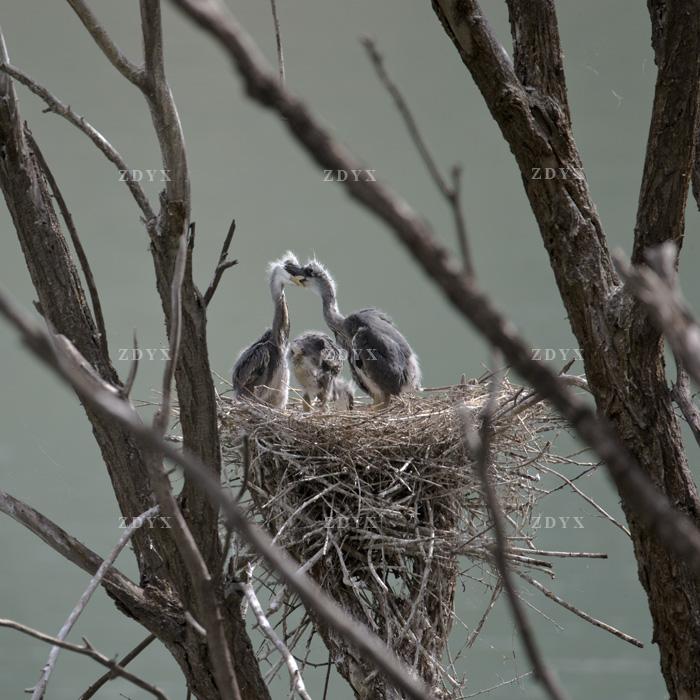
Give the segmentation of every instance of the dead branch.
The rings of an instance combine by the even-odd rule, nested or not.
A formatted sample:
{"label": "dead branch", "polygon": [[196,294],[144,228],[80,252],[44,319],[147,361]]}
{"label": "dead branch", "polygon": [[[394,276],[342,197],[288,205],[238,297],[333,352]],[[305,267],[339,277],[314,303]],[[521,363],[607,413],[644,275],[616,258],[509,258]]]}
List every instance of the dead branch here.
{"label": "dead branch", "polygon": [[208,306],[216,291],[225,270],[237,264],[238,260],[227,260],[229,250],[236,228],[236,220],[233,218],[226,237],[224,241],[217,265],[215,269],[213,277],[203,297],[205,306]]}
{"label": "dead branch", "polygon": [[700,411],[694,402],[691,394],[688,373],[684,368],[681,361],[675,355],[676,371],[676,381],[671,390],[671,395],[678,406],[693,434],[698,445],[700,445]]}
{"label": "dead branch", "polygon": [[696,384],[700,387],[700,329],[674,281],[673,273],[677,251],[675,243],[667,242],[647,252],[647,259],[651,267],[630,265],[625,259],[621,252],[616,253],[615,260],[619,272],[632,294],[644,304],[658,328],[664,333],[674,352]]}
{"label": "dead branch", "polygon": [[394,101],[412,140],[437,188],[449,205],[453,215],[459,245],[466,274],[473,276],[474,270],[466,224],[461,202],[461,181],[462,169],[456,164],[451,171],[452,184],[448,184],[441,172],[423,137],[417,122],[401,92],[386,70],[383,57],[378,50],[374,41],[368,37],[364,37],[362,42],[366,49],[373,66],[381,82]]}
{"label": "dead branch", "polygon": [[8,62],[2,62],[0,66],[0,70],[10,76],[23,85],[49,105],[47,110],[62,117],[86,135],[106,157],[109,161],[115,165],[122,175],[125,183],[142,212],[147,223],[152,222],[155,218],[155,214],[151,207],[147,197],[140,184],[133,179],[129,174],[131,172],[119,153],[103,135],[81,116],[75,113],[71,107],[63,103],[45,88],[39,84],[29,76]]}
{"label": "dead branch", "polygon": [[136,332],[134,329],[133,338],[134,358],[131,364],[128,376],[121,393],[124,398],[128,398],[130,396],[136,377],[139,365],[138,342]]}
{"label": "dead branch", "polygon": [[566,609],[593,625],[598,627],[639,648],[644,648],[643,643],[637,639],[621,631],[616,628],[593,617],[558,596],[539,582],[523,572],[517,571],[517,575],[541,592],[547,597]]}
{"label": "dead branch", "polygon": [[270,0],[275,32],[277,54],[279,74],[280,81],[283,85],[285,82],[285,67],[281,36],[280,26],[276,0]]}
{"label": "dead branch", "polygon": [[[79,541],[43,515],[25,503],[5,492],[0,490],[0,511],[11,517],[32,532],[59,554],[89,574],[94,575],[104,563],[102,559]],[[128,610],[135,616],[135,611],[148,606],[142,590],[116,568],[112,567],[106,573],[101,584]]]}
{"label": "dead branch", "polygon": [[142,87],[144,78],[143,68],[133,65],[114,43],[109,35],[83,0],[67,0],[77,15],[100,49],[118,71],[131,82],[139,87]]}
{"label": "dead branch", "polygon": [[[135,658],[153,642],[157,637],[152,634],[148,634],[139,644],[126,654],[122,658],[119,665],[123,668]],[[106,683],[115,678],[118,674],[111,670],[98,679],[81,695],[80,700],[88,700],[94,696],[100,688],[102,688]]]}
{"label": "dead branch", "polygon": [[[157,514],[158,510],[157,506],[143,513],[127,525],[114,548],[104,560],[84,591],[79,600],[58,632],[56,639],[60,641],[64,641],[87,605],[93,594],[101,584],[102,580],[126,545],[127,545],[135,531],[142,526],[145,520]],[[43,669],[39,680],[33,691],[32,700],[42,700],[45,694],[47,685],[58,658],[61,647],[55,644],[51,649],[47,662]]]}
{"label": "dead branch", "polygon": [[289,650],[276,634],[267,618],[251,584],[249,583],[241,583],[241,588],[257,620],[258,624],[264,633],[273,644],[282,657],[289,670],[290,677],[294,688],[299,696],[304,700],[311,700],[304,683],[297,662]]}
{"label": "dead branch", "polygon": [[91,658],[119,676],[125,679],[161,700],[169,699],[156,687],[139,678],[125,669],[120,665],[97,651],[85,640],[82,646],[69,643],[53,637],[9,619],[0,619],[0,627],[13,629],[50,644]]}
{"label": "dead branch", "polygon": [[86,254],[73,220],[71,213],[44,156],[27,125],[25,123],[25,133],[31,149],[35,155],[47,181],[68,230],[86,282],[90,296],[95,323],[99,337],[100,345],[105,356],[109,357],[108,341],[105,323],[96,283]]}

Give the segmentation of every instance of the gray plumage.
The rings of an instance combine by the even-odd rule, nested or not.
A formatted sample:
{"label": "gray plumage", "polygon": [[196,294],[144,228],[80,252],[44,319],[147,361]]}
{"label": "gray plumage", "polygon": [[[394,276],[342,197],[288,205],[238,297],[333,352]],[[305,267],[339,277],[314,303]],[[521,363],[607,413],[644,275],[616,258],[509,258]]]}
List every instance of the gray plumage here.
{"label": "gray plumage", "polygon": [[417,356],[389,316],[375,308],[364,309],[344,317],[338,309],[335,282],[324,266],[314,259],[301,268],[291,264],[287,269],[296,285],[310,288],[322,297],[324,319],[340,345],[348,354],[350,368],[357,385],[372,397],[375,404],[387,405],[391,397],[420,387],[421,373]]}
{"label": "gray plumage", "polygon": [[307,331],[291,341],[289,348],[289,357],[291,368],[297,381],[302,387],[305,404],[309,409],[316,398],[322,408],[326,408],[329,403],[342,410],[352,409],[353,395],[349,384],[339,376],[343,365],[343,351],[327,334],[317,331]]}
{"label": "gray plumage", "polygon": [[290,252],[282,259],[269,265],[269,284],[274,306],[274,313],[272,327],[267,329],[259,339],[241,352],[235,363],[232,373],[232,381],[235,398],[253,399],[274,407],[283,408],[288,401],[289,369],[287,358],[290,324],[283,284],[293,279],[284,266],[297,264],[296,259]]}

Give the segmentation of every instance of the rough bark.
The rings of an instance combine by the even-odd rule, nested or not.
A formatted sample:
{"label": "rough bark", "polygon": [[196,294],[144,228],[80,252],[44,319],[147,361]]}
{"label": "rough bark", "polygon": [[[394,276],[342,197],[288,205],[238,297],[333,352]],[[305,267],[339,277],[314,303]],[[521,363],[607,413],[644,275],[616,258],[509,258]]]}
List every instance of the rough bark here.
{"label": "rough bark", "polygon": [[[614,272],[602,227],[582,173],[580,160],[570,126],[554,5],[551,0],[509,0],[515,59],[514,68],[491,31],[478,4],[468,0],[433,0],[433,7],[481,91],[517,161],[573,331],[582,349],[587,377],[599,411],[607,416],[645,472],[676,507],[700,525],[700,503],[688,467],[666,380],[661,339],[642,308],[623,291]],[[649,2],[658,75],[635,233],[633,262],[641,262],[644,249],[670,239],[680,246],[683,237],[684,213],[698,127],[698,87],[700,83],[700,4],[695,0],[670,3]],[[641,582],[647,594],[664,676],[671,697],[683,699],[700,697],[700,588],[696,576],[652,535],[623,497],[623,506],[630,525]],[[533,178],[534,168],[564,168],[560,177],[547,181]]]}

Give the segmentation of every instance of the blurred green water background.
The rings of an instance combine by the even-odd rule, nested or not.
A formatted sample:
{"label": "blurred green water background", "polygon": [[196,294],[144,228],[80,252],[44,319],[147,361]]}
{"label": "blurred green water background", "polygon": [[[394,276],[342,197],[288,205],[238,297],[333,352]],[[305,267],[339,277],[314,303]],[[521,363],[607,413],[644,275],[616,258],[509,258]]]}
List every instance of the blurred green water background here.
{"label": "blurred green water background", "polygon": [[[336,275],[343,310],[376,304],[392,314],[421,357],[426,385],[440,385],[480,374],[488,356],[483,342],[458,319],[384,228],[352,204],[293,143],[278,120],[249,103],[223,54],[165,3],[166,66],[185,130],[192,179],[193,217],[197,221],[196,278],[206,286],[231,217],[239,222],[232,252],[241,264],[227,273],[210,310],[209,334],[213,368],[226,376],[237,352],[269,323],[271,308],[264,275],[265,263],[290,248],[303,257],[315,252]],[[426,174],[388,98],[379,85],[357,38],[366,33],[376,37],[393,78],[401,85],[439,162],[446,168],[456,161],[463,163],[465,200],[476,268],[483,286],[519,325],[535,348],[572,349],[576,347],[511,155],[427,1],[409,0],[279,0],[289,87],[309,102],[352,150],[432,222],[445,243],[455,247],[450,215]],[[630,249],[655,73],[650,46],[648,17],[643,3],[561,0],[558,5],[575,131],[589,181],[612,246]],[[539,507],[542,516],[581,516],[584,529],[556,528],[541,531],[541,547],[609,552],[608,561],[559,560],[553,588],[576,605],[645,641],[641,651],[584,623],[533,592],[524,595],[559,625],[533,614],[543,650],[575,699],[651,700],[665,696],[647,609],[628,540],[575,497],[562,492]],[[119,534],[117,508],[86,419],[73,397],[21,349],[13,332],[0,325],[0,487],[32,504],[99,553],[109,552]],[[64,190],[100,287],[113,352],[130,347],[134,327],[144,348],[164,348],[164,330],[144,231],[135,208],[116,171],[87,139],[58,117],[43,113],[39,100],[18,87],[23,112]],[[12,61],[100,128],[135,170],[161,168],[146,106],[135,89],[113,71],[65,3],[34,0],[3,0],[0,18]],[[87,577],[5,516],[0,525],[0,614],[49,632],[56,632],[87,582]],[[500,604],[478,642],[459,665],[469,679],[468,693],[498,684],[528,669],[507,614]],[[14,632],[0,629],[0,698],[13,700],[35,681],[49,648]],[[120,614],[100,591],[75,630],[108,655],[125,652],[146,634]],[[28,309],[34,294],[4,202],[0,207],[0,284]],[[96,0],[91,4],[123,50],[136,60],[140,49],[137,3]],[[50,686],[51,700],[74,700],[101,671],[92,662],[63,653]],[[174,698],[186,697],[178,666],[154,644],[132,665]],[[274,39],[268,2],[237,0],[230,6],[273,61]],[[690,210],[681,276],[687,297],[700,307],[700,281],[692,269],[698,253],[698,216]],[[323,326],[316,297],[290,291],[293,331]],[[162,361],[142,361],[134,396],[148,399],[159,382]],[[581,483],[607,509],[620,514],[615,494],[601,472]],[[484,0],[483,8],[507,47],[509,35],[504,3]],[[539,698],[542,694],[530,680],[494,691],[493,698]],[[473,623],[487,600],[470,592],[458,596],[458,612]],[[97,696],[105,700],[146,697],[126,683],[113,682]],[[321,697],[324,669],[306,674],[312,697]],[[346,700],[350,691],[333,675],[330,699]],[[118,565],[133,576],[136,569],[125,552]],[[274,698],[288,697],[284,679],[274,687]],[[145,185],[155,201],[160,182]],[[698,464],[697,449],[690,447],[690,461]],[[129,363],[115,362],[124,376]],[[319,650],[313,660],[326,661]]]}

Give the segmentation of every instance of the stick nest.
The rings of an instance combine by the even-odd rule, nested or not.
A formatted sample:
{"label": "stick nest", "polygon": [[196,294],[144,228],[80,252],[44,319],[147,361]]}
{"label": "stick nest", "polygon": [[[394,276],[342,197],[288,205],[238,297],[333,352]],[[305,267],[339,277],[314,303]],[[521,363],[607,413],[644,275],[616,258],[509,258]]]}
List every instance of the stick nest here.
{"label": "stick nest", "polygon": [[[247,461],[246,485],[253,515],[314,579],[350,612],[380,635],[424,680],[450,698],[460,682],[447,671],[443,657],[454,617],[453,602],[462,557],[490,569],[493,539],[479,479],[464,440],[465,410],[467,422],[478,428],[479,414],[488,399],[488,385],[474,382],[399,398],[385,411],[375,412],[364,406],[345,412],[304,412],[301,402],[292,401],[284,411],[249,402],[222,400],[220,416],[223,453],[240,477]],[[545,403],[525,397],[522,389],[504,380],[499,391],[488,470],[519,546],[531,546],[530,515],[542,491],[534,462],[558,461],[550,452],[544,435],[561,426]],[[383,681],[328,630],[316,625],[342,674],[367,697],[384,697]],[[510,550],[509,556],[516,567],[538,566],[536,560]]]}

